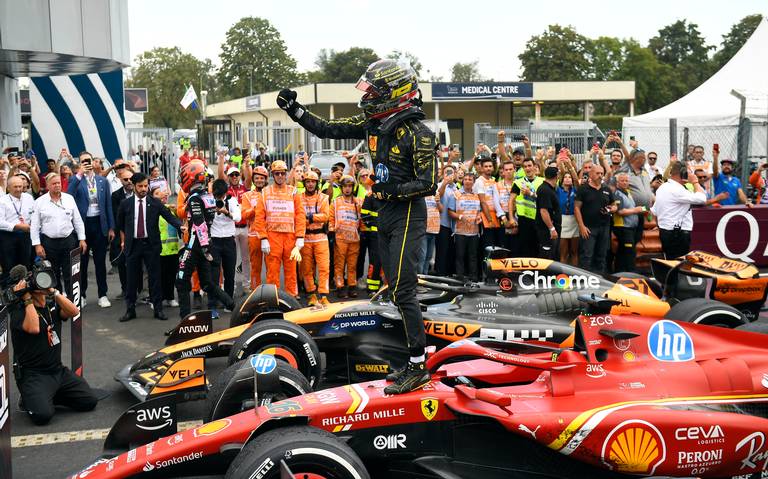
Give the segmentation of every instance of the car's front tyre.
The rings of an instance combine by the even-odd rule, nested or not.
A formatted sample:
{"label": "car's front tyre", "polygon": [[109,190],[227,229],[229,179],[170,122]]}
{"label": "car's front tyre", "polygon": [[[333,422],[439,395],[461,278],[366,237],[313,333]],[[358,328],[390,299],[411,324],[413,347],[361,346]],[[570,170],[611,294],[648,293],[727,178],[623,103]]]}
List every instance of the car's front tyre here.
{"label": "car's front tyre", "polygon": [[294,477],[307,477],[315,479],[371,479],[362,461],[352,449],[329,432],[307,426],[290,426],[271,430],[257,436],[243,448],[233,461],[226,473],[225,479],[246,479],[257,477],[264,479],[280,479],[280,462],[284,460]]}

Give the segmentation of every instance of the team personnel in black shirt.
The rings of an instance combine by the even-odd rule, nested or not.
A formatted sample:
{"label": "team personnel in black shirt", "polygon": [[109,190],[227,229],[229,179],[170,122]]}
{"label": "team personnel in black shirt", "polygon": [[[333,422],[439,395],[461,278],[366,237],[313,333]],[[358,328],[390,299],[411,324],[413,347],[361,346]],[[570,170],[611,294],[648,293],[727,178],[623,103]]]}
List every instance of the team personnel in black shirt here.
{"label": "team personnel in black shirt", "polygon": [[559,201],[559,197],[555,189],[557,184],[558,168],[550,166],[545,169],[545,180],[539,187],[536,192],[536,227],[539,246],[539,257],[548,259],[559,260],[560,256],[559,251],[559,238],[561,231],[561,214]]}
{"label": "team personnel in black shirt", "polygon": [[[97,399],[90,387],[83,378],[76,375],[62,364],[60,335],[62,318],[69,318],[78,315],[78,309],[68,298],[57,291],[49,290],[27,292],[22,297],[22,302],[11,307],[10,314],[12,338],[14,353],[14,373],[21,397],[21,406],[29,415],[32,421],[38,425],[45,425],[53,417],[56,405],[66,406],[77,411],[89,411],[95,408]],[[25,280],[21,280],[14,287],[15,292],[26,288]]]}
{"label": "team personnel in black shirt", "polygon": [[606,263],[607,253],[610,246],[610,227],[611,215],[618,209],[612,191],[603,184],[604,169],[599,165],[594,165],[590,170],[588,183],[581,186],[576,192],[574,211],[580,234],[579,253],[579,266],[595,273],[602,274],[606,272]]}

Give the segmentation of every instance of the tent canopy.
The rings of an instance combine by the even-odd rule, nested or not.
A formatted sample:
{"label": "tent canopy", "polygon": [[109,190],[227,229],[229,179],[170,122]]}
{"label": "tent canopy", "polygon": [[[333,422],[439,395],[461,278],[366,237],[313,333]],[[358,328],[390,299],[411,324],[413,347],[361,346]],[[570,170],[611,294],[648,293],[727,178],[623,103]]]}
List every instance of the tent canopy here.
{"label": "tent canopy", "polygon": [[679,126],[704,126],[737,125],[739,120],[741,101],[730,93],[735,90],[748,97],[746,115],[765,117],[768,110],[768,37],[768,17],[764,17],[750,38],[726,65],[701,85],[683,97],[661,108],[639,116],[624,118],[623,125],[626,130],[635,127],[664,127],[669,125],[669,119],[676,118]]}

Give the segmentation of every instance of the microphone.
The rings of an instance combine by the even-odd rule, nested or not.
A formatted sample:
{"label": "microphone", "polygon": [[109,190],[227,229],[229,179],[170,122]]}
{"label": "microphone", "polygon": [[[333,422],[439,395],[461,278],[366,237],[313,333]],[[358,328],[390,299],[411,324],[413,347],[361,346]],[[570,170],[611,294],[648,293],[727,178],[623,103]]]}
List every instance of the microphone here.
{"label": "microphone", "polygon": [[27,268],[24,265],[20,264],[13,267],[9,272],[9,276],[10,284],[14,285],[16,284],[27,276],[28,272]]}

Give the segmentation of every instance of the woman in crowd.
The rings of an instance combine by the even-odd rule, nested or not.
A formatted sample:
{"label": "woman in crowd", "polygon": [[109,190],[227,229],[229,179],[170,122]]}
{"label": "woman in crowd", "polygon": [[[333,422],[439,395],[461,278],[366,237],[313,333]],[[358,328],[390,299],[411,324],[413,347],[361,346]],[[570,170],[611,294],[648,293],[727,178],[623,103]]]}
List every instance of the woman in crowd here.
{"label": "woman in crowd", "polygon": [[[175,279],[178,272],[179,262],[179,247],[180,239],[178,230],[167,222],[161,215],[159,218],[159,227],[161,242],[160,265],[162,294],[164,306],[171,307],[178,307],[179,303],[175,299],[174,295],[175,285]],[[152,186],[150,190],[150,194],[157,199],[170,210],[172,214],[176,215],[176,205],[168,205],[169,191],[167,187],[164,183],[160,182]]]}

